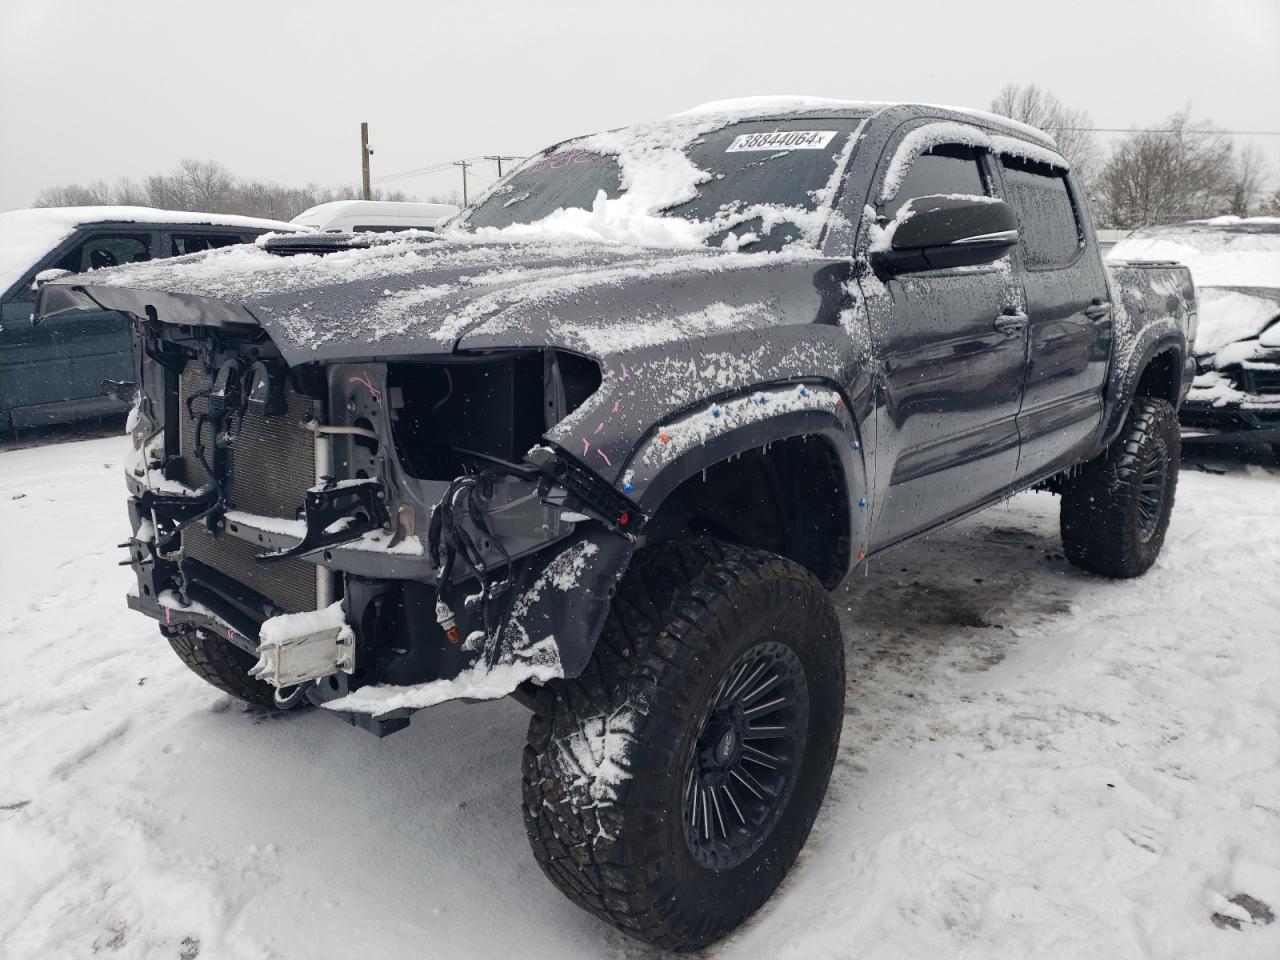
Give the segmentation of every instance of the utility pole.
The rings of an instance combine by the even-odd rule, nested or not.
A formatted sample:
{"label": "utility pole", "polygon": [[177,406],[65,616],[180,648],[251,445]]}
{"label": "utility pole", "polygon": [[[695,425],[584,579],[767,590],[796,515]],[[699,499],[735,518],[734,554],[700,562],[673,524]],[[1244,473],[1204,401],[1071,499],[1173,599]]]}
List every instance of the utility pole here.
{"label": "utility pole", "polygon": [[471,161],[465,160],[453,162],[453,165],[461,167],[462,171],[462,195],[464,207],[468,205],[468,200],[467,177],[468,168],[472,165]]}
{"label": "utility pole", "polygon": [[366,201],[371,199],[370,165],[370,157],[373,152],[369,147],[368,136],[368,122],[361,122],[362,189],[362,196]]}
{"label": "utility pole", "polygon": [[497,165],[497,172],[499,180],[503,175],[503,168],[502,166],[504,161],[514,161],[524,159],[523,157],[516,156],[494,155],[487,155],[483,158],[487,160],[495,161]]}

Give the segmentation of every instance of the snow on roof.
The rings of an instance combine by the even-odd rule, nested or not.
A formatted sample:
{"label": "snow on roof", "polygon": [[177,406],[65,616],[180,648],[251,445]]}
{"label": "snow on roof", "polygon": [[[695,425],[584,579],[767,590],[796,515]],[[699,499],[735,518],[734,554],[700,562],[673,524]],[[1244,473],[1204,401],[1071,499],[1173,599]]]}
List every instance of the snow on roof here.
{"label": "snow on roof", "polygon": [[293,224],[311,225],[321,220],[329,221],[343,214],[367,215],[371,217],[422,218],[439,218],[451,216],[460,209],[454,204],[404,201],[352,200],[354,199],[325,202],[309,208],[292,219]]}
{"label": "snow on roof", "polygon": [[1242,217],[1235,215],[1223,215],[1212,218],[1188,221],[1191,223],[1215,226],[1226,226],[1273,225],[1280,226],[1280,217],[1267,216]]}
{"label": "snow on roof", "polygon": [[677,117],[710,115],[727,116],[759,116],[780,113],[801,113],[820,110],[851,110],[861,112],[877,112],[896,106],[915,106],[954,112],[1002,126],[1047,147],[1053,147],[1057,145],[1050,135],[1035,127],[994,113],[968,107],[939,104],[884,101],[861,101],[801,95],[786,94],[754,96],[710,101],[673,115]]}
{"label": "snow on roof", "polygon": [[5,293],[49,252],[82,225],[95,223],[122,222],[145,224],[173,223],[240,227],[264,230],[296,232],[298,227],[284,222],[240,216],[169,210],[134,206],[77,206],[22,209],[0,212],[0,294]]}

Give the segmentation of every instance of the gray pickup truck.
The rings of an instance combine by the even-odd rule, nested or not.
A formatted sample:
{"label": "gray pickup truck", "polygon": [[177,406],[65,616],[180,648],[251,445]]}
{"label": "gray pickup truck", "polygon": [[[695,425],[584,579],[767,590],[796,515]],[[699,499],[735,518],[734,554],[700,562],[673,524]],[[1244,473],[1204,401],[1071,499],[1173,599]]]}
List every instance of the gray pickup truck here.
{"label": "gray pickup truck", "polygon": [[155,619],[178,656],[214,687],[274,710],[312,704],[383,736],[407,724],[413,711],[447,700],[514,696],[533,711],[523,758],[524,815],[534,853],[548,877],[573,901],[631,935],[671,948],[694,949],[732,930],[764,902],[797,858],[825,793],[844,719],[845,645],[827,592],[870,558],[1031,486],[1061,493],[1063,546],[1072,563],[1106,577],[1136,577],[1156,560],[1170,516],[1179,462],[1177,411],[1193,375],[1194,293],[1187,271],[1172,263],[1103,263],[1079,186],[1047,136],[993,116],[926,106],[780,100],[720,103],[664,120],[566,142],[529,159],[439,236],[297,236],[165,264],[140,265],[47,283],[39,309],[48,318],[91,301],[132,317],[140,347],[128,482],[135,609]]}

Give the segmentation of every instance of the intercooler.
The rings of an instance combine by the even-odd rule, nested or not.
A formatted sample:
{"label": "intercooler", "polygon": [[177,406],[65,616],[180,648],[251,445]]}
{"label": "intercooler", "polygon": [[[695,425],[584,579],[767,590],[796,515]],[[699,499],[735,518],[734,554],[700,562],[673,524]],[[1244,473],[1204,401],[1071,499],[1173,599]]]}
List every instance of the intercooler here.
{"label": "intercooler", "polygon": [[[260,416],[251,411],[230,421],[234,440],[227,452],[228,464],[224,486],[228,508],[275,518],[295,519],[306,489],[315,484],[314,435],[302,425],[307,416],[319,418],[318,402],[302,395],[289,384],[286,388],[286,411],[278,416]],[[264,550],[256,544],[225,534],[215,537],[199,522],[182,530],[183,554],[239,582],[288,612],[311,610],[317,607],[316,566],[296,559],[262,564],[254,558]],[[196,489],[208,480],[208,473],[195,451],[198,417],[207,410],[207,398],[196,395],[208,388],[208,378],[196,363],[189,363],[179,380],[179,444],[183,482]],[[202,433],[205,460],[212,464],[213,441],[210,423],[205,422]]]}

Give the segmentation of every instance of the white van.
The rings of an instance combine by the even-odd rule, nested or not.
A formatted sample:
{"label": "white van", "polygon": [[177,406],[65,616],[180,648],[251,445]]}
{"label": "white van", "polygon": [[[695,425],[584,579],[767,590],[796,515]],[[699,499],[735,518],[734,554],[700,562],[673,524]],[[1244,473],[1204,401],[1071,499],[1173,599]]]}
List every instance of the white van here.
{"label": "white van", "polygon": [[459,212],[459,207],[451,204],[383,201],[341,200],[316,205],[293,218],[292,223],[325,232],[388,232],[413,229],[434,230],[438,225]]}

